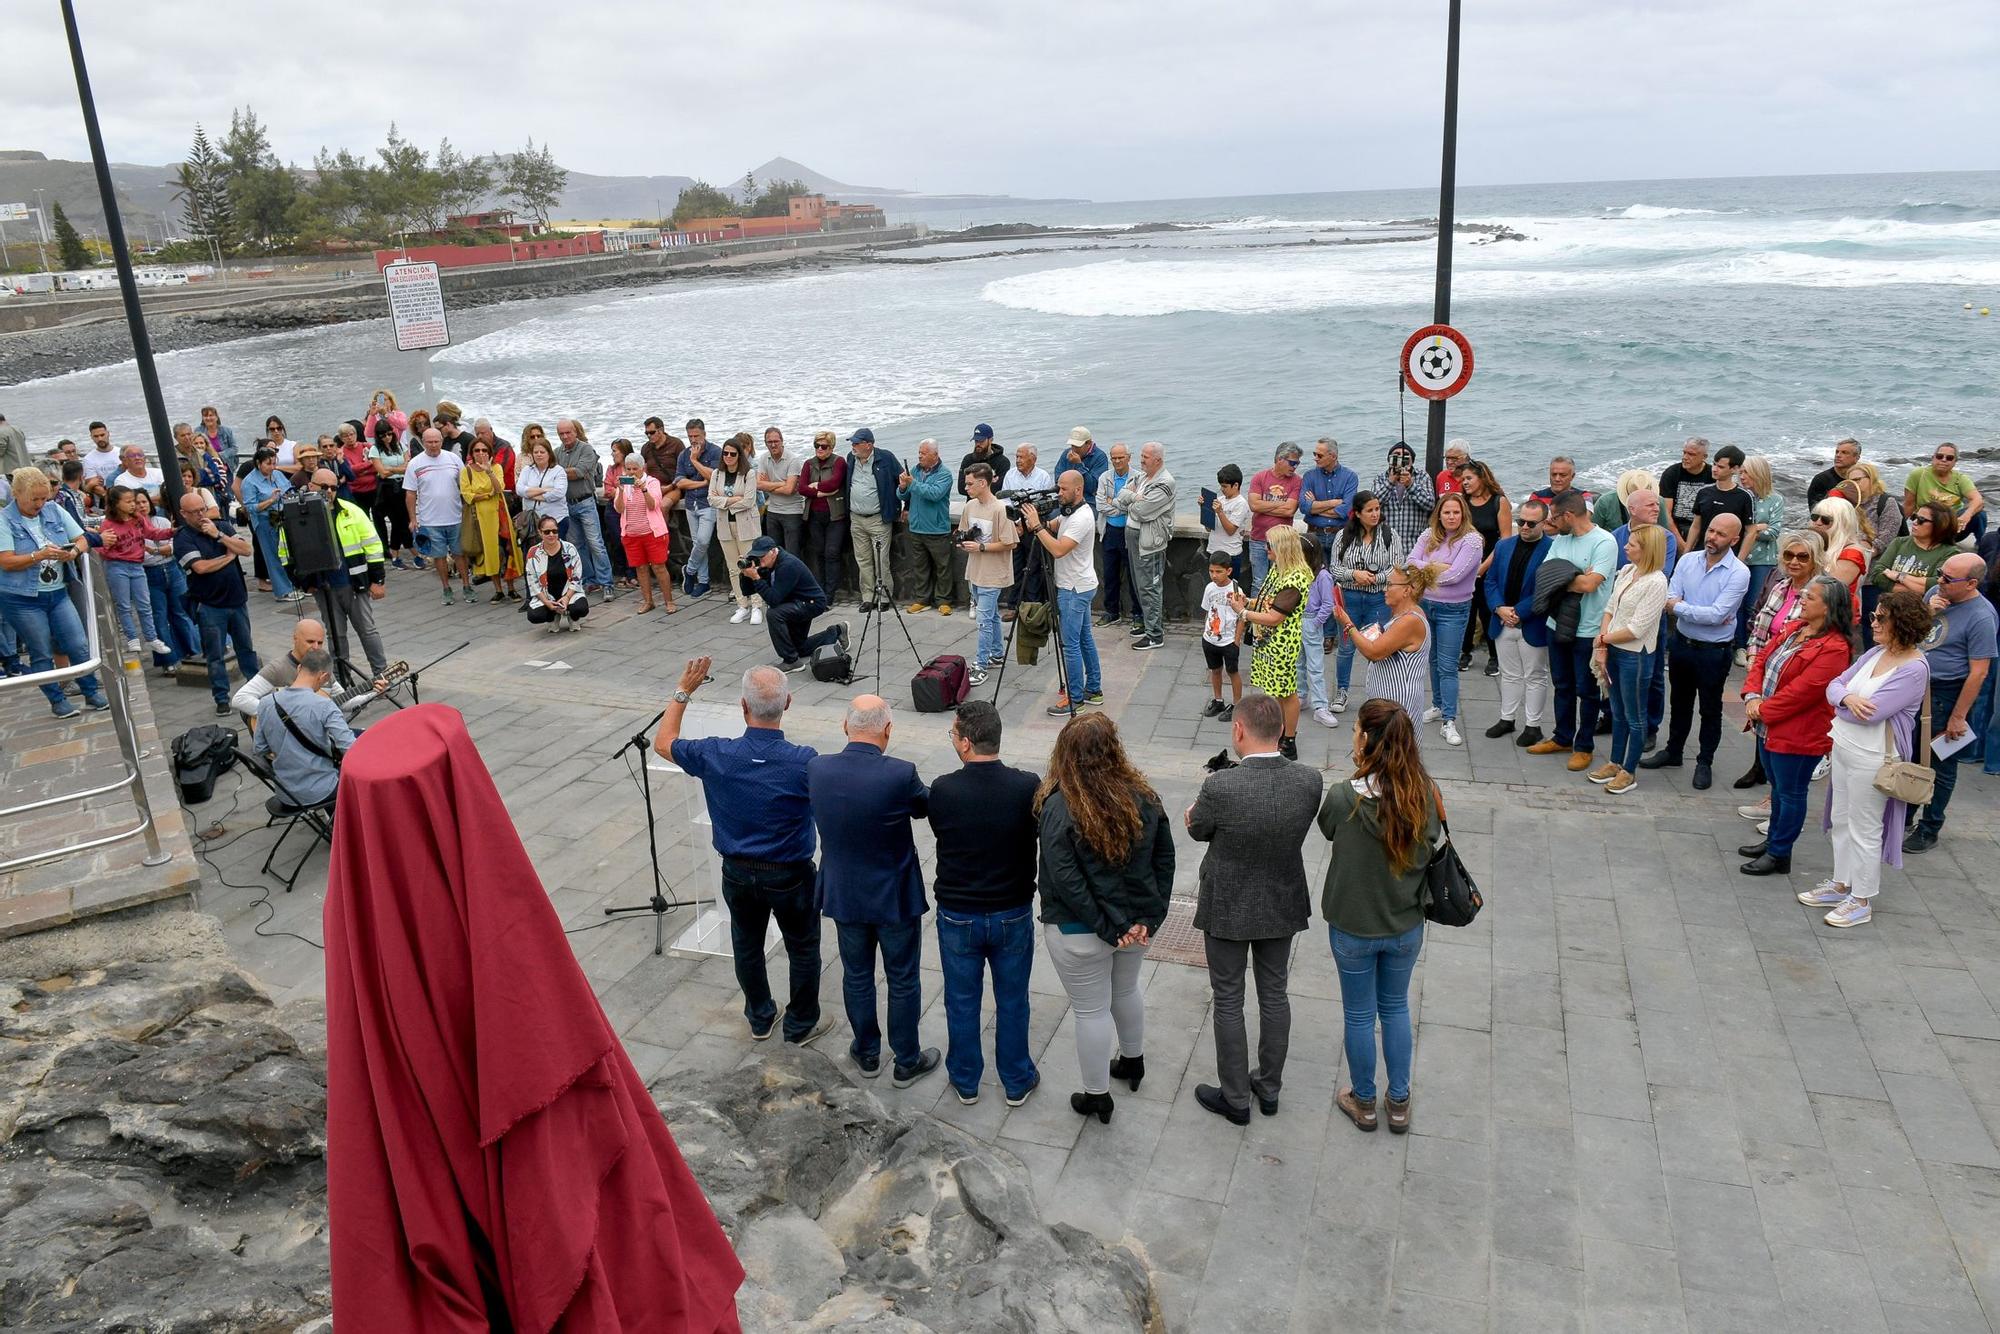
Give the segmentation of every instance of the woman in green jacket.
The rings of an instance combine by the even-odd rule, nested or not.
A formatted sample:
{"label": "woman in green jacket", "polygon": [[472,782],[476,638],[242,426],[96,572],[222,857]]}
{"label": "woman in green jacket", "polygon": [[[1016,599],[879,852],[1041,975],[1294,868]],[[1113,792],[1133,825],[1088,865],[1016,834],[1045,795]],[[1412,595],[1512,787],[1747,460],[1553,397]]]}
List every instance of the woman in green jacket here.
{"label": "woman in green jacket", "polygon": [[1318,815],[1319,828],[1332,845],[1321,904],[1339,974],[1345,1022],[1345,1050],[1351,1085],[1337,1096],[1337,1106],[1363,1132],[1377,1127],[1376,1028],[1379,1019],[1387,1081],[1387,1116],[1392,1133],[1407,1132],[1411,1114],[1410,1072],[1413,1045],[1407,992],[1423,939],[1423,892],[1425,869],[1439,833],[1442,813],[1437,788],[1425,770],[1412,719],[1398,703],[1377,697],[1364,703],[1356,720],[1353,779],[1330,784]]}

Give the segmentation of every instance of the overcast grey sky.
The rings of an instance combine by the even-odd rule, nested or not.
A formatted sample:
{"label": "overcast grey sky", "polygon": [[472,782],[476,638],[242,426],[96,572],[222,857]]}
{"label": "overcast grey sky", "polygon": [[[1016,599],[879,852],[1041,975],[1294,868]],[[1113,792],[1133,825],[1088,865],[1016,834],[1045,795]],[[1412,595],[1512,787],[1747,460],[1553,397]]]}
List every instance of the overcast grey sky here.
{"label": "overcast grey sky", "polygon": [[[938,0],[773,0],[676,6],[476,0],[356,0],[309,10],[288,0],[204,0],[180,6],[78,0],[109,154],[122,162],[179,161],[197,118],[219,132],[234,105],[255,106],[281,156],[304,165],[320,145],[372,149],[390,121],[427,148],[444,135],[466,151],[501,151],[546,138],[565,166],[597,174],[698,174],[721,183],[779,153],[846,182],[924,190],[1119,199],[1389,187],[1435,181],[1443,63],[1444,1],[1023,0],[975,8]],[[1468,0],[1462,85],[1461,181],[1483,183],[1996,167],[1992,128],[2000,122],[2000,9],[1993,0],[1934,0],[1920,7],[1865,0]],[[8,68],[0,98],[0,146],[82,158],[85,144],[56,4],[7,4]]]}

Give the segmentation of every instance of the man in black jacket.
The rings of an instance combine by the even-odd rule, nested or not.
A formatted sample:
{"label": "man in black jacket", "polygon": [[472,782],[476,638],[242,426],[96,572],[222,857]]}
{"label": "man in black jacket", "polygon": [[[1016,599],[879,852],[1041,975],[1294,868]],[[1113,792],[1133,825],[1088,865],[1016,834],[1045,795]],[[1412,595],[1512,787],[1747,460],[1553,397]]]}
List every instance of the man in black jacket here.
{"label": "man in black jacket", "polygon": [[739,572],[739,582],[744,594],[761,596],[765,602],[767,630],[784,672],[795,672],[807,666],[814,650],[823,644],[846,643],[847,628],[844,623],[810,634],[811,621],[829,607],[826,596],[802,560],[781,548],[769,536],[760,536],[751,543],[747,566]]}
{"label": "man in black jacket", "polygon": [[995,1008],[994,1061],[1009,1106],[1022,1106],[1040,1080],[1029,1050],[1029,982],[1036,932],[1033,912],[1040,826],[1034,804],[1039,776],[1000,762],[1001,717],[991,701],[970,700],[959,707],[949,735],[962,767],[931,784],[927,816],[936,838],[937,859],[933,887],[948,1036],[946,1069],[961,1104],[977,1103],[984,1065],[981,1047],[981,997],[986,969],[991,969]]}
{"label": "man in black jacket", "polygon": [[1833,465],[1810,478],[1807,495],[1808,513],[1842,483],[1860,460],[1862,448],[1859,442],[1850,436],[1835,443]]}
{"label": "man in black jacket", "polygon": [[[1194,1093],[1200,1106],[1239,1125],[1247,1124],[1252,1093],[1265,1116],[1277,1113],[1290,1027],[1288,976],[1293,937],[1310,924],[1311,904],[1302,851],[1321,802],[1321,780],[1317,769],[1288,760],[1278,752],[1284,717],[1276,699],[1252,690],[1234,707],[1231,742],[1242,762],[1209,776],[1183,818],[1192,839],[1210,844],[1200,869],[1195,927],[1203,931],[1214,1004],[1214,1029],[1220,1086],[1198,1085]],[[1257,1069],[1251,1070],[1243,1016],[1246,970],[1254,961],[1260,1017]]]}

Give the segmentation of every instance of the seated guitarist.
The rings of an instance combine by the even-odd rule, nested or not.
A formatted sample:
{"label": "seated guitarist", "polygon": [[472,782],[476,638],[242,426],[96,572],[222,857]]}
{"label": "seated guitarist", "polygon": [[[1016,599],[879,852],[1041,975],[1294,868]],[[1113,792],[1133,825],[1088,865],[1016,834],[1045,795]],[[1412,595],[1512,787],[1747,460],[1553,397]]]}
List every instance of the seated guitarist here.
{"label": "seated guitarist", "polygon": [[274,774],[285,796],[298,805],[313,805],[331,799],[338,784],[340,757],[354,744],[355,736],[339,706],[327,693],[334,680],[333,657],[322,647],[304,653],[292,684],[264,698],[259,707],[255,740],[256,749],[270,758]]}
{"label": "seated guitarist", "polygon": [[[304,657],[314,650],[326,648],[326,631],[322,621],[303,616],[295,623],[290,651],[281,659],[267,659],[259,671],[245,680],[231,699],[231,706],[255,724],[261,716],[262,705],[269,696],[291,683]],[[354,713],[364,704],[386,690],[401,675],[392,668],[388,674],[378,676],[369,686],[351,693],[343,693],[336,682],[332,688],[343,712]]]}

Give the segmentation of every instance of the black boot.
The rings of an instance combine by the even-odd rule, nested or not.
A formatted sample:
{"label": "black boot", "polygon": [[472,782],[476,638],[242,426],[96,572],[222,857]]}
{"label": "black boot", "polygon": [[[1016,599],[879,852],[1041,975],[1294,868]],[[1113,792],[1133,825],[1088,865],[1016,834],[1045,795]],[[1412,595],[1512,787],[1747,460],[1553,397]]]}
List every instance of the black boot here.
{"label": "black boot", "polygon": [[1767,779],[1761,764],[1761,758],[1755,758],[1750,769],[1733,783],[1733,787],[1738,790],[1742,790],[1765,784]]}
{"label": "black boot", "polygon": [[1127,1057],[1120,1055],[1112,1060],[1109,1067],[1109,1074],[1112,1081],[1125,1080],[1132,1091],[1138,1090],[1145,1076],[1145,1065],[1143,1056]]}
{"label": "black boot", "polygon": [[1768,840],[1763,840],[1755,843],[1741,846],[1737,849],[1737,854],[1742,857],[1753,859],[1764,855],[1768,850]]}
{"label": "black boot", "polygon": [[1739,867],[1740,873],[1751,876],[1789,875],[1791,868],[1791,857],[1773,857],[1767,852],[1753,860],[1747,861]]}
{"label": "black boot", "polygon": [[1097,1116],[1101,1123],[1108,1124],[1112,1118],[1114,1107],[1113,1099],[1109,1093],[1093,1094],[1079,1092],[1072,1093],[1070,1101],[1073,1111],[1085,1116]]}

